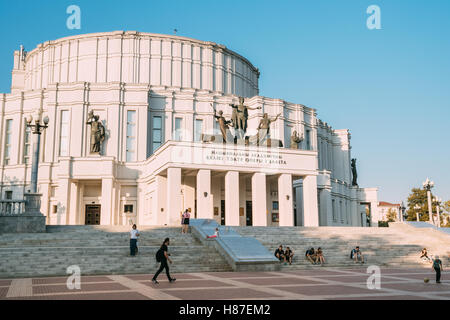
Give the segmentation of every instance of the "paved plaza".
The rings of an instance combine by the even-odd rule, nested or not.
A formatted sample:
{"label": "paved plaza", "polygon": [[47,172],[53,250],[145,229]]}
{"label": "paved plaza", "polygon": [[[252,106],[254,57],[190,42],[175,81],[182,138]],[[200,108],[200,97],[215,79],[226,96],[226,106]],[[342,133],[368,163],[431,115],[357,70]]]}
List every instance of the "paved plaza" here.
{"label": "paved plaza", "polygon": [[[66,285],[67,277],[12,279],[0,279],[0,299],[13,300],[21,299],[34,300],[188,300],[290,300],[347,300],[351,299],[380,300],[450,300],[450,271],[443,272],[442,284],[435,284],[434,273],[431,269],[407,269],[381,268],[381,289],[367,289],[367,280],[371,274],[366,274],[366,268],[343,269],[318,267],[313,269],[284,272],[229,272],[173,274],[178,280],[172,284],[168,283],[165,274],[161,274],[159,286],[152,283],[150,274],[130,275],[81,276],[81,290],[69,290]],[[430,278],[429,284],[424,283],[423,278]]]}

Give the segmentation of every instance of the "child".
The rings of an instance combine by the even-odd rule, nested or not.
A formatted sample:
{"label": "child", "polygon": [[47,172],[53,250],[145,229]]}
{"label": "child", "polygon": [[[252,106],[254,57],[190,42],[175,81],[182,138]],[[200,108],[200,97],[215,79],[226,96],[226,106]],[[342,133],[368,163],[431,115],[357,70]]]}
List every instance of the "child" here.
{"label": "child", "polygon": [[216,228],[215,231],[214,235],[208,236],[207,235],[206,239],[214,238],[217,238],[219,235],[219,228]]}
{"label": "child", "polygon": [[432,268],[435,270],[436,274],[436,283],[441,283],[440,281],[441,275],[441,271],[443,271],[442,262],[439,258],[440,257],[436,255],[433,260]]}

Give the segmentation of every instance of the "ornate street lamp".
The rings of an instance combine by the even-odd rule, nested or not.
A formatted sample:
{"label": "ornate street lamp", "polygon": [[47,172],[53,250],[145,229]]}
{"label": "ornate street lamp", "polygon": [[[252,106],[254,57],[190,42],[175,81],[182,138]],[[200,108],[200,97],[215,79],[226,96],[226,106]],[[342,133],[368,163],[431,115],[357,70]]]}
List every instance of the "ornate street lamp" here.
{"label": "ornate street lamp", "polygon": [[429,215],[429,221],[432,225],[433,223],[432,209],[431,194],[431,190],[434,186],[434,182],[429,180],[429,178],[428,177],[424,183],[423,181],[423,186],[424,188],[427,192],[428,205]]}
{"label": "ornate street lamp", "polygon": [[26,120],[27,122],[27,127],[31,128],[31,132],[33,133],[33,155],[32,159],[31,180],[30,193],[35,194],[37,193],[38,167],[39,165],[40,139],[41,133],[48,127],[49,119],[47,115],[42,119],[43,123],[41,125],[41,112],[37,111],[33,116],[29,115]]}
{"label": "ornate street lamp", "polygon": [[420,221],[419,216],[419,211],[421,208],[421,206],[417,204],[416,204],[413,209],[417,210],[416,211],[416,215],[417,221],[418,222]]}
{"label": "ornate street lamp", "polygon": [[405,211],[406,209],[404,205],[404,202],[402,201],[400,206],[399,209],[400,213],[399,211],[400,215],[400,221],[403,222],[405,218]]}
{"label": "ornate street lamp", "polygon": [[436,224],[438,228],[441,226],[440,223],[440,208],[439,208],[442,201],[442,199],[437,197],[436,197],[432,200],[434,201],[436,205],[437,215],[437,224]]}

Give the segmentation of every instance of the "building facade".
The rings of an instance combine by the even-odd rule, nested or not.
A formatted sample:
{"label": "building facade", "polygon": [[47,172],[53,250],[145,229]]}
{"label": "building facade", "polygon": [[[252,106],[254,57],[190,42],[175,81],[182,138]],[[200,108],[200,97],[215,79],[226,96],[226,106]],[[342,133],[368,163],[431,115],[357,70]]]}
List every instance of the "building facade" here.
{"label": "building facade", "polygon": [[[41,209],[49,224],[79,225],[84,224],[123,225],[133,222],[142,225],[180,225],[182,210],[189,208],[194,217],[215,219],[220,223],[228,225],[281,226],[377,226],[377,189],[352,186],[350,134],[348,130],[336,130],[318,118],[315,109],[277,99],[260,96],[258,87],[259,71],[245,58],[221,45],[177,36],[118,31],[74,36],[46,42],[29,52],[22,50],[14,52],[11,93],[1,95],[1,193],[3,198],[21,199],[30,184],[32,143],[25,119],[36,112],[47,115],[50,120],[48,129],[42,133],[38,185],[42,198]],[[263,113],[279,118],[270,124],[270,137],[281,144],[274,147],[222,142],[204,137],[220,137],[220,128],[213,111],[222,111],[226,119],[231,119],[233,109],[229,104],[237,104],[240,96],[248,107],[248,136],[255,135]],[[97,114],[105,129],[105,137],[99,154],[91,154],[88,114]],[[297,148],[291,148],[291,136],[295,130],[302,138]]]}

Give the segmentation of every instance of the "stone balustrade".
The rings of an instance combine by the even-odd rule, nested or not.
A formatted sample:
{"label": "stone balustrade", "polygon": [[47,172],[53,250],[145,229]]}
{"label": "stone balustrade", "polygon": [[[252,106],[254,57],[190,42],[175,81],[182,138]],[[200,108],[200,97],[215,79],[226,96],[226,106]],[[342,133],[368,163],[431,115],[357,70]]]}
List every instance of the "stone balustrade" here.
{"label": "stone balustrade", "polygon": [[19,215],[24,213],[25,211],[25,200],[8,200],[2,199],[4,200],[0,200],[0,215]]}

